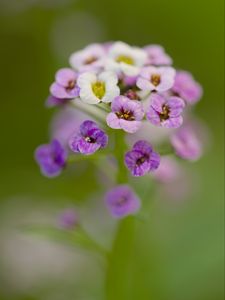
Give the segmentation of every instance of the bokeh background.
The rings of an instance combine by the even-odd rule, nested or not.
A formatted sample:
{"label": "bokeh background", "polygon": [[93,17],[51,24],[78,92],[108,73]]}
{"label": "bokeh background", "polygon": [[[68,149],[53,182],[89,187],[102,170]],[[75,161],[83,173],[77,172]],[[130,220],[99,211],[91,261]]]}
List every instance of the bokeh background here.
{"label": "bokeh background", "polygon": [[58,68],[68,65],[67,58],[70,53],[92,42],[102,42],[110,40],[121,40],[141,46],[150,43],[161,43],[174,59],[176,66],[191,71],[204,88],[204,97],[196,108],[196,112],[209,128],[210,144],[203,158],[195,164],[187,164],[187,168],[193,184],[189,186],[188,198],[174,200],[167,197],[158,197],[152,201],[150,222],[139,224],[134,255],[131,265],[129,300],[223,300],[224,232],[223,213],[224,169],[224,14],[223,0],[181,0],[165,1],[141,0],[137,1],[119,0],[110,1],[96,0],[0,0],[0,14],[1,110],[0,125],[1,131],[0,200],[0,300],[104,300],[103,292],[104,274],[94,257],[77,249],[72,249],[62,245],[25,236],[19,232],[18,227],[24,223],[54,223],[58,214],[62,209],[73,206],[79,210],[85,225],[99,240],[107,244],[113,232],[114,224],[103,208],[100,196],[97,192],[98,187],[105,184],[100,175],[96,176],[91,166],[80,164],[73,171],[66,172],[59,178],[50,181],[41,176],[33,158],[33,152],[36,146],[48,140],[48,124],[54,111],[45,109],[44,104],[54,73]]}

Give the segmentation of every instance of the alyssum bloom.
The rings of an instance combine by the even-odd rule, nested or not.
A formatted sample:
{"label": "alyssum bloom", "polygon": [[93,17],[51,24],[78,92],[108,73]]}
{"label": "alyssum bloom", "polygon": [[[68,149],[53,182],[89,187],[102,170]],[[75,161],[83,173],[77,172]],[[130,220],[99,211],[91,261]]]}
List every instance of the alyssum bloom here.
{"label": "alyssum bloom", "polygon": [[151,91],[164,92],[168,90],[173,87],[176,72],[174,71],[176,70],[171,67],[156,67],[151,66],[147,67],[144,67],[141,71],[137,80],[137,86],[142,90],[147,91]]}
{"label": "alyssum bloom", "polygon": [[127,132],[132,133],[136,132],[140,127],[142,123],[141,122],[144,116],[144,113],[142,105],[140,102],[131,100],[128,98],[124,96],[117,96],[113,101],[111,105],[112,112],[110,112],[107,116],[106,121],[109,127],[116,129],[122,129]]}
{"label": "alyssum bloom", "polygon": [[[175,182],[180,176],[180,170],[176,164],[175,158],[167,157],[162,153],[169,155],[168,150],[184,159],[195,160],[201,156],[203,150],[202,139],[204,138],[202,130],[191,123],[186,121],[187,113],[183,110],[188,109],[188,115],[191,115],[192,104],[196,103],[202,95],[202,89],[189,72],[176,70],[172,66],[172,59],[160,45],[148,45],[144,47],[134,47],[120,41],[100,44],[92,44],[85,48],[72,54],[69,61],[71,67],[61,69],[56,73],[54,82],[50,88],[50,96],[47,101],[47,106],[58,106],[62,113],[53,122],[51,137],[55,139],[49,144],[39,146],[35,153],[35,158],[43,174],[49,177],[58,176],[66,164],[68,154],[70,155],[68,162],[83,160],[81,155],[90,155],[103,148],[108,146],[108,150],[84,159],[97,160],[101,157],[109,154],[103,165],[98,164],[107,175],[113,176],[115,171],[115,181],[126,183],[128,173],[136,177],[146,175],[153,171],[158,170],[153,177],[164,184]],[[112,217],[121,218],[136,212],[140,206],[140,200],[128,185],[124,184],[113,189],[106,194],[106,203]],[[75,214],[69,211],[62,215],[61,223],[64,228],[72,228],[77,222]],[[160,155],[155,151],[149,142],[153,143],[159,150]],[[124,135],[117,134],[115,130],[124,130]],[[132,149],[127,152],[129,145],[133,145]],[[148,175],[147,180],[152,178]]]}
{"label": "alyssum bloom", "polygon": [[173,84],[172,90],[175,94],[180,96],[183,99],[189,104],[195,104],[201,98],[202,94],[202,89],[199,83],[195,81],[193,77],[189,72],[185,71],[178,71],[176,74],[175,79],[174,86]]}
{"label": "alyssum bloom", "polygon": [[174,148],[177,155],[184,159],[194,161],[199,159],[202,154],[203,149],[202,148],[202,143],[200,139],[198,127],[197,129],[195,125],[196,124],[188,123],[186,124],[185,124],[176,131],[171,137],[171,143]]}
{"label": "alyssum bloom", "polygon": [[128,76],[134,76],[138,75],[139,72],[141,67],[145,64],[147,60],[147,56],[146,52],[142,49],[137,47],[132,47],[125,43],[121,42],[116,42],[109,48],[107,57],[106,62],[106,69],[109,70],[114,71],[118,74],[124,74]]}
{"label": "alyssum bloom", "polygon": [[106,205],[109,211],[113,217],[118,218],[122,218],[128,215],[136,213],[139,210],[140,206],[140,200],[138,197],[131,188],[127,185],[120,185],[115,187],[106,194],[105,199]]}
{"label": "alyssum bloom", "polygon": [[51,95],[59,99],[71,99],[79,96],[79,89],[76,83],[77,77],[78,76],[76,72],[71,69],[67,68],[63,68],[58,71],[55,76],[55,81],[50,87],[50,91]]}
{"label": "alyssum bloom", "polygon": [[58,224],[60,228],[70,230],[74,229],[78,224],[78,216],[75,210],[71,208],[65,210],[59,215],[58,220]]}
{"label": "alyssum bloom", "polygon": [[172,64],[172,60],[170,56],[167,53],[166,55],[164,48],[159,45],[148,45],[144,47],[144,49],[146,52],[148,57],[147,62],[148,65],[153,65],[157,66],[164,65],[170,65]]}
{"label": "alyssum bloom", "polygon": [[76,132],[74,136],[73,134],[69,141],[69,145],[71,150],[76,153],[81,153],[87,155],[93,154],[95,152],[99,149],[102,148],[106,147],[106,146],[108,142],[108,137],[103,130],[101,130],[95,122],[89,120],[85,120],[80,126],[80,132],[78,133]]}
{"label": "alyssum bloom", "polygon": [[97,71],[103,67],[104,59],[106,52],[105,48],[102,45],[98,44],[92,44],[81,50],[76,52],[71,55],[69,61],[71,66],[76,70],[80,72],[91,71]]}
{"label": "alyssum bloom", "polygon": [[142,176],[148,173],[157,169],[160,163],[160,157],[158,153],[154,152],[151,146],[147,141],[142,140],[135,143],[131,151],[127,152],[125,156],[125,163],[127,167],[131,172],[132,176]]}
{"label": "alyssum bloom", "polygon": [[97,104],[100,102],[112,102],[113,99],[120,94],[120,90],[118,86],[117,87],[118,80],[117,76],[115,73],[111,72],[103,72],[98,75],[92,72],[85,72],[78,77],[78,79],[77,83],[80,89],[80,97],[82,101],[87,103],[90,104]]}
{"label": "alyssum bloom", "polygon": [[155,93],[150,96],[150,105],[148,110],[146,114],[148,120],[153,124],[157,126],[162,126],[168,128],[176,128],[182,125],[183,121],[183,117],[181,115],[185,106],[184,102],[181,98],[173,96],[169,97],[168,97]]}
{"label": "alyssum bloom", "polygon": [[41,171],[45,176],[50,177],[54,177],[60,174],[62,170],[65,166],[67,157],[67,153],[66,151],[61,145],[58,140],[55,139],[49,144],[40,145],[36,150],[35,153],[35,158],[40,167]]}

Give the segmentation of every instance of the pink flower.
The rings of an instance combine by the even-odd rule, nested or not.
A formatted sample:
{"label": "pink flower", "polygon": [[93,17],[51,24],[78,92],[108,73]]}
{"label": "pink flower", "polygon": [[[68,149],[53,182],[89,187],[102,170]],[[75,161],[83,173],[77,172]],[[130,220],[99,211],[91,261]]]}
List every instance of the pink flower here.
{"label": "pink flower", "polygon": [[193,77],[189,72],[184,71],[180,71],[176,73],[174,85],[173,84],[172,90],[174,93],[178,95],[183,99],[189,104],[194,104],[198,101],[199,101],[202,95],[202,88],[199,83],[195,81]]}
{"label": "pink flower", "polygon": [[132,100],[124,96],[117,96],[113,101],[111,106],[112,112],[110,112],[107,116],[106,120],[109,127],[116,129],[122,129],[127,132],[132,133],[136,132],[140,127],[141,125],[141,121],[144,117],[144,113],[142,105],[140,102]]}
{"label": "pink flower", "polygon": [[137,86],[142,90],[147,91],[151,91],[164,92],[168,90],[173,86],[175,77],[175,71],[176,70],[171,67],[154,67],[150,66],[148,67],[144,67],[141,71],[139,76],[137,80]]}
{"label": "pink flower", "polygon": [[153,125],[160,126],[168,128],[177,128],[182,125],[183,121],[183,117],[181,115],[185,106],[185,105],[184,101],[180,98],[174,96],[166,98],[165,96],[154,93],[150,96],[150,106],[147,112],[147,118]]}
{"label": "pink flower", "polygon": [[164,48],[159,45],[147,45],[149,46],[145,46],[144,49],[146,52],[148,56],[147,64],[152,65],[158,66],[163,65],[170,65],[172,64],[172,60],[170,56],[167,54],[165,52]]}

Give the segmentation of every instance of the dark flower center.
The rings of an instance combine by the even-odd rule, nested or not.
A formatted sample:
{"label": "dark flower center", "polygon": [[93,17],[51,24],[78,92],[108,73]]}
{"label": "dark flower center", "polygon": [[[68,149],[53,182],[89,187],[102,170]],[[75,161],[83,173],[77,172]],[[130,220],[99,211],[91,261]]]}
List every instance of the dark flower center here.
{"label": "dark flower center", "polygon": [[67,87],[65,88],[69,91],[71,90],[74,89],[75,85],[76,85],[76,81],[74,80],[70,80],[68,83]]}
{"label": "dark flower center", "polygon": [[94,143],[97,141],[95,139],[89,136],[87,136],[86,138],[85,136],[85,141],[89,143]]}
{"label": "dark flower center", "polygon": [[122,196],[117,200],[116,205],[119,206],[123,206],[127,201],[128,200],[126,196]]}
{"label": "dark flower center", "polygon": [[132,89],[127,90],[124,94],[124,96],[125,96],[132,100],[136,100],[140,101],[141,100],[136,91]]}
{"label": "dark flower center", "polygon": [[159,74],[152,74],[151,78],[150,79],[151,83],[155,86],[158,86],[160,84],[161,80],[161,78]]}
{"label": "dark flower center", "polygon": [[139,166],[145,162],[145,161],[149,159],[149,156],[147,155],[143,155],[143,156],[137,159],[136,162],[136,166]]}
{"label": "dark flower center", "polygon": [[135,119],[134,115],[132,111],[122,109],[120,112],[116,112],[116,114],[118,118],[130,121],[136,120]]}
{"label": "dark flower center", "polygon": [[97,58],[93,56],[89,57],[84,61],[85,66],[86,65],[87,65],[91,64],[96,61],[97,61]]}
{"label": "dark flower center", "polygon": [[164,121],[169,119],[170,110],[168,106],[164,104],[162,107],[162,112],[160,113],[159,114],[160,121]]}

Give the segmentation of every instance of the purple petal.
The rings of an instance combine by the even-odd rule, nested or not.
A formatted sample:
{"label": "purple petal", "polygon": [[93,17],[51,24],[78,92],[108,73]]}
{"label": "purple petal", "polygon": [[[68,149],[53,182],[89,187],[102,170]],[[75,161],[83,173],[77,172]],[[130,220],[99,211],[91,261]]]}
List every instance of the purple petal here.
{"label": "purple petal", "polygon": [[64,69],[60,69],[56,74],[55,78],[57,83],[62,86],[65,87],[67,87],[69,82],[71,81],[74,82],[76,80],[77,76],[77,75],[72,69],[66,68],[62,68]]}
{"label": "purple petal", "polygon": [[43,174],[48,177],[53,177],[59,175],[62,169],[65,165],[67,156],[67,152],[65,150],[57,140],[53,140],[50,144],[45,144],[38,147],[35,152],[35,158],[40,167]]}
{"label": "purple petal", "polygon": [[114,188],[107,193],[105,199],[106,204],[109,211],[113,217],[117,218],[121,218],[126,216],[130,214],[135,214],[133,213],[137,212],[140,207],[140,200],[130,187],[126,185],[121,185]]}
{"label": "purple petal", "polygon": [[195,103],[201,98],[202,94],[202,88],[199,83],[195,81],[191,73],[184,71],[180,71],[176,73],[175,82],[172,88],[172,90],[187,102],[190,104],[194,104]]}
{"label": "purple petal", "polygon": [[153,93],[152,95],[151,93],[150,100],[150,106],[156,111],[160,113],[162,112],[162,106],[164,105],[166,101],[165,97],[159,94],[155,93]]}
{"label": "purple petal", "polygon": [[140,151],[141,152],[145,154],[150,154],[152,152],[152,148],[150,144],[147,142],[143,140],[139,140],[141,141],[138,141],[134,144],[133,149],[134,150]]}
{"label": "purple petal", "polygon": [[170,109],[170,117],[178,117],[182,112],[185,106],[185,104],[183,100],[181,98],[177,97],[170,97],[167,102],[167,104]]}
{"label": "purple petal", "polygon": [[106,147],[108,143],[108,135],[104,134],[106,133],[100,129],[94,129],[92,134],[91,137],[97,141],[95,142],[101,146],[101,148],[102,148]]}
{"label": "purple petal", "polygon": [[101,147],[101,145],[97,143],[91,143],[87,142],[84,138],[81,138],[78,143],[77,146],[78,149],[80,153],[87,155],[93,154],[95,152]]}
{"label": "purple petal", "polygon": [[78,134],[76,134],[69,139],[69,143],[68,143],[71,150],[76,153],[79,153],[79,150],[78,145],[80,141],[83,137]]}
{"label": "purple petal", "polygon": [[154,108],[150,106],[146,114],[147,119],[153,124],[157,126],[160,126],[161,125],[161,121],[159,115],[159,114]]}
{"label": "purple petal", "polygon": [[67,93],[65,88],[57,83],[55,81],[50,87],[50,92],[54,97],[62,99],[68,98],[68,93]]}
{"label": "purple petal", "polygon": [[150,165],[148,160],[147,160],[141,164],[137,164],[137,161],[142,158],[143,158],[143,153],[139,151],[132,150],[132,151],[127,152],[125,156],[125,163],[127,167],[131,172],[133,176],[142,176],[149,172],[150,168]]}
{"label": "purple petal", "polygon": [[150,171],[154,171],[155,170],[159,167],[160,163],[160,155],[157,153],[153,151],[150,156]]}
{"label": "purple petal", "polygon": [[140,121],[130,121],[121,119],[119,120],[121,128],[125,131],[129,133],[133,133],[137,132],[140,128],[142,124],[142,122]]}
{"label": "purple petal", "polygon": [[121,107],[122,109],[128,100],[128,98],[124,96],[117,96],[112,102],[111,106],[112,112],[117,112],[121,110]]}
{"label": "purple petal", "polygon": [[112,112],[108,114],[106,118],[107,125],[112,128],[115,129],[119,129],[121,128],[120,124],[120,120],[115,113]]}
{"label": "purple petal", "polygon": [[162,122],[162,126],[168,128],[177,128],[181,126],[183,122],[183,118],[182,116],[178,116],[178,117],[169,118],[169,119]]}
{"label": "purple petal", "polygon": [[80,126],[80,132],[82,136],[86,136],[90,134],[88,133],[93,129],[94,129],[98,128],[98,124],[90,120],[87,120],[83,122]]}

